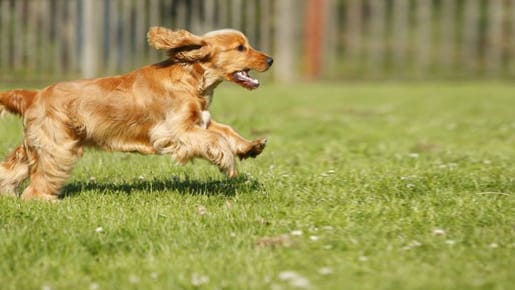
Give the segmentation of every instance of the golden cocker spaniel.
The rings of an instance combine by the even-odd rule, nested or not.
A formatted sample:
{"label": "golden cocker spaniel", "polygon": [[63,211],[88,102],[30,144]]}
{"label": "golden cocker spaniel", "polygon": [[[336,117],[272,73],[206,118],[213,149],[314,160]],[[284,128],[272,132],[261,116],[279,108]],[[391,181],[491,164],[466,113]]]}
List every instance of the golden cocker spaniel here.
{"label": "golden cocker spaniel", "polygon": [[68,177],[74,164],[81,155],[85,146],[92,146],[110,151],[138,152],[144,154],[169,154],[181,164],[199,156],[210,161],[229,177],[236,177],[235,156],[242,159],[259,155],[266,145],[266,139],[249,141],[242,137],[230,126],[215,122],[211,117],[209,110],[215,88],[225,79],[248,89],[256,89],[260,83],[249,75],[250,70],[264,72],[274,63],[271,57],[252,48],[243,34],[239,31],[227,29],[210,32],[200,37],[184,30],[173,31],[162,27],[152,27],[147,34],[149,44],[157,50],[165,50],[169,58],[157,64],[149,65],[123,75],[95,79],[60,82],[38,91],[24,90],[12,90],[0,94],[0,112],[7,111],[22,116],[24,127],[24,140],[0,165],[0,193],[15,195],[21,182],[30,176],[30,183],[20,196],[25,199],[55,200]]}

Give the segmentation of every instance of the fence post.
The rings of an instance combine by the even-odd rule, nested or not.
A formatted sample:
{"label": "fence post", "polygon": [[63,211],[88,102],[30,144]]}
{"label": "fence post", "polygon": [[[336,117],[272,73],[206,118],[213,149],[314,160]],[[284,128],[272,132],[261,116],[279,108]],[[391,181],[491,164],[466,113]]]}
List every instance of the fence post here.
{"label": "fence post", "polygon": [[464,2],[464,14],[465,12],[464,19],[463,28],[464,32],[463,51],[463,62],[467,70],[472,70],[475,74],[478,67],[478,63],[477,59],[478,55],[479,25],[479,0],[468,0]]}
{"label": "fence post", "polygon": [[442,11],[440,24],[439,26],[441,35],[439,40],[440,52],[440,67],[439,71],[444,72],[453,71],[454,65],[455,45],[456,23],[456,0],[447,0],[442,2]]}
{"label": "fence post", "polygon": [[96,0],[88,0],[82,2],[83,7],[82,8],[83,21],[82,25],[83,31],[83,44],[81,72],[82,76],[86,78],[91,78],[97,75],[98,65],[98,55],[99,41],[100,37],[97,33],[98,29],[97,30],[98,21],[103,14],[99,12],[99,8]]}
{"label": "fence post", "polygon": [[345,38],[346,54],[346,61],[347,67],[350,67],[353,72],[359,71],[360,67],[362,63],[361,59],[362,55],[362,43],[363,21],[362,0],[350,0],[346,2],[347,6],[346,18],[346,34]]}
{"label": "fence post", "polygon": [[392,45],[393,53],[393,65],[395,73],[403,73],[406,67],[405,64],[407,48],[407,41],[409,22],[409,5],[408,0],[394,0],[393,5],[392,17],[393,21],[393,47]]}
{"label": "fence post", "polygon": [[294,78],[294,73],[295,69],[294,66],[295,50],[296,46],[294,25],[295,3],[297,1],[291,0],[282,0],[280,1],[275,1],[276,8],[275,10],[276,22],[277,20],[275,35],[275,71],[278,80],[286,82],[292,81]]}
{"label": "fence post", "polygon": [[324,41],[325,15],[324,16],[326,1],[324,0],[308,0],[307,4],[304,8],[306,16],[305,15],[306,22],[304,26],[305,32],[304,31],[305,49],[305,59],[307,71],[307,75],[309,78],[316,79],[320,77],[322,63],[322,45]]}
{"label": "fence post", "polygon": [[419,76],[423,76],[426,75],[431,64],[431,47],[433,43],[431,36],[431,26],[432,2],[425,0],[418,0],[416,3],[416,45],[416,55],[415,63],[417,71]]}
{"label": "fence post", "polygon": [[511,48],[508,52],[511,60],[509,74],[511,77],[515,76],[515,1],[511,1],[510,4],[511,6],[509,17],[511,24],[510,29],[511,27],[510,42],[510,48]]}
{"label": "fence post", "polygon": [[382,72],[384,66],[383,59],[383,53],[385,46],[385,29],[386,23],[385,18],[385,5],[384,1],[370,1],[370,23],[368,28],[370,37],[367,39],[368,49],[368,69],[369,73],[376,77],[378,73]]}
{"label": "fence post", "polygon": [[502,28],[503,4],[502,0],[491,0],[486,3],[488,3],[488,19],[487,38],[487,42],[485,54],[486,66],[486,70],[489,75],[498,75],[501,68],[502,40]]}
{"label": "fence post", "polygon": [[9,33],[10,27],[9,23],[10,17],[9,1],[0,1],[0,67],[1,71],[7,71],[9,66],[10,66],[9,62],[10,50],[10,37]]}

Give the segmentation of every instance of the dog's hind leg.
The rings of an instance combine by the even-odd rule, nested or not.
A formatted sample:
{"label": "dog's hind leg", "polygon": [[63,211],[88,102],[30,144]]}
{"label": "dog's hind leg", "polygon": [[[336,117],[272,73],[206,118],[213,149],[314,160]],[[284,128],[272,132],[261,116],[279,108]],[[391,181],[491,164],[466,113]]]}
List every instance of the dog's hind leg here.
{"label": "dog's hind leg", "polygon": [[24,146],[21,145],[11,152],[3,163],[0,163],[0,194],[10,195],[15,196],[17,193],[17,189],[21,182],[27,178],[29,174],[29,164],[27,154]]}
{"label": "dog's hind leg", "polygon": [[71,130],[66,125],[66,119],[63,118],[55,119],[44,117],[28,125],[25,133],[26,147],[26,151],[29,159],[30,169],[30,183],[20,196],[24,199],[57,200],[59,191],[70,175],[73,166],[80,156],[82,152],[82,148]]}
{"label": "dog's hind leg", "polygon": [[73,146],[65,146],[61,145],[61,147],[29,149],[31,161],[30,172],[30,183],[21,195],[22,199],[56,200],[60,193],[59,191],[69,177],[74,164],[80,156],[80,149]]}

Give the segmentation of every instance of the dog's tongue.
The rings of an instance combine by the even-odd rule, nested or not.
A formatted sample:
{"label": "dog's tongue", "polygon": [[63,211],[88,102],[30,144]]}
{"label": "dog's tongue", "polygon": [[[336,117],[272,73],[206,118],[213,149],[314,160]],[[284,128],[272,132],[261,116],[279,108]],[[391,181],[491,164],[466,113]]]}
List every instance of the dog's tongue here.
{"label": "dog's tongue", "polygon": [[236,82],[241,85],[249,89],[255,89],[255,88],[259,87],[259,81],[250,77],[247,71],[238,71],[233,74],[233,77]]}

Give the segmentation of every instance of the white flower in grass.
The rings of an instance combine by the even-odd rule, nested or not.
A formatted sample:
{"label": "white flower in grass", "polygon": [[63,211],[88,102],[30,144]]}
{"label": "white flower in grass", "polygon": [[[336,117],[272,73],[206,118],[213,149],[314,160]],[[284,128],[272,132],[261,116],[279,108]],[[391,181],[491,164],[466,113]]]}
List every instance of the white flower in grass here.
{"label": "white flower in grass", "polygon": [[231,231],[230,236],[231,238],[235,238],[236,237],[236,233],[232,232]]}
{"label": "white flower in grass", "polygon": [[329,225],[325,225],[327,226],[323,226],[322,229],[326,231],[333,231],[334,229],[334,227]]}
{"label": "white flower in grass", "polygon": [[92,182],[95,182],[96,181],[96,177],[92,176],[88,179]]}
{"label": "white flower in grass", "polygon": [[205,206],[199,205],[198,205],[196,209],[197,214],[202,216],[203,215],[207,214],[207,208]]}
{"label": "white flower in grass", "polygon": [[334,170],[329,170],[327,171],[322,173],[321,176],[322,177],[329,177],[329,176],[334,174],[337,172]]}
{"label": "white flower in grass", "polygon": [[292,271],[282,271],[284,272],[280,272],[278,276],[279,280],[286,281],[293,279],[299,276],[296,272]]}
{"label": "white flower in grass", "polygon": [[442,236],[446,234],[445,230],[440,228],[437,228],[433,229],[433,230],[432,234],[436,236]]}
{"label": "white flower in grass", "polygon": [[90,290],[98,290],[99,288],[99,284],[95,282],[94,282],[90,284],[89,287]]}
{"label": "white flower in grass", "polygon": [[358,260],[362,262],[365,262],[369,260],[370,259],[366,256],[362,256],[358,257]]}
{"label": "white flower in grass", "polygon": [[406,250],[411,250],[413,248],[422,246],[422,245],[419,241],[415,240],[412,241],[402,248],[402,249],[408,251]]}
{"label": "white flower in grass", "polygon": [[139,180],[143,180],[144,178],[145,177],[141,175],[139,176],[138,177]]}
{"label": "white flower in grass", "polygon": [[458,166],[458,164],[456,163],[448,163],[447,166],[449,170],[452,170],[457,168]]}
{"label": "white flower in grass", "polygon": [[493,242],[489,244],[489,247],[492,248],[498,248],[499,246],[497,243]]}
{"label": "white flower in grass", "polygon": [[313,241],[318,241],[319,239],[319,237],[314,235],[312,235],[311,237],[310,235],[310,240]]}
{"label": "white flower in grass", "polygon": [[104,231],[102,227],[97,227],[95,230],[96,233],[102,233]]}
{"label": "white flower in grass", "polygon": [[278,276],[279,280],[283,281],[288,282],[289,285],[295,288],[303,288],[305,289],[310,287],[310,281],[306,278],[299,274],[293,271],[284,271],[278,274],[280,275]]}
{"label": "white flower in grass", "polygon": [[289,283],[292,287],[297,288],[303,288],[305,289],[310,288],[310,282],[307,278],[303,277],[299,277],[295,279],[290,281]]}
{"label": "white flower in grass", "polygon": [[409,152],[408,157],[415,159],[419,158],[419,154],[417,153],[410,153]]}
{"label": "white flower in grass", "polygon": [[196,273],[193,273],[191,281],[192,285],[197,287],[201,285],[203,285],[209,283],[209,277],[204,275],[200,275]]}
{"label": "white flower in grass", "polygon": [[130,275],[128,278],[128,282],[132,284],[136,284],[139,283],[140,280],[138,276],[134,275]]}
{"label": "white flower in grass", "polygon": [[320,268],[318,272],[322,275],[329,275],[333,273],[333,269],[329,267],[324,267]]}
{"label": "white flower in grass", "polygon": [[289,233],[293,236],[302,236],[303,234],[304,233],[300,230],[294,230]]}
{"label": "white flower in grass", "polygon": [[451,246],[457,243],[456,242],[455,240],[454,240],[446,240],[445,243]]}

